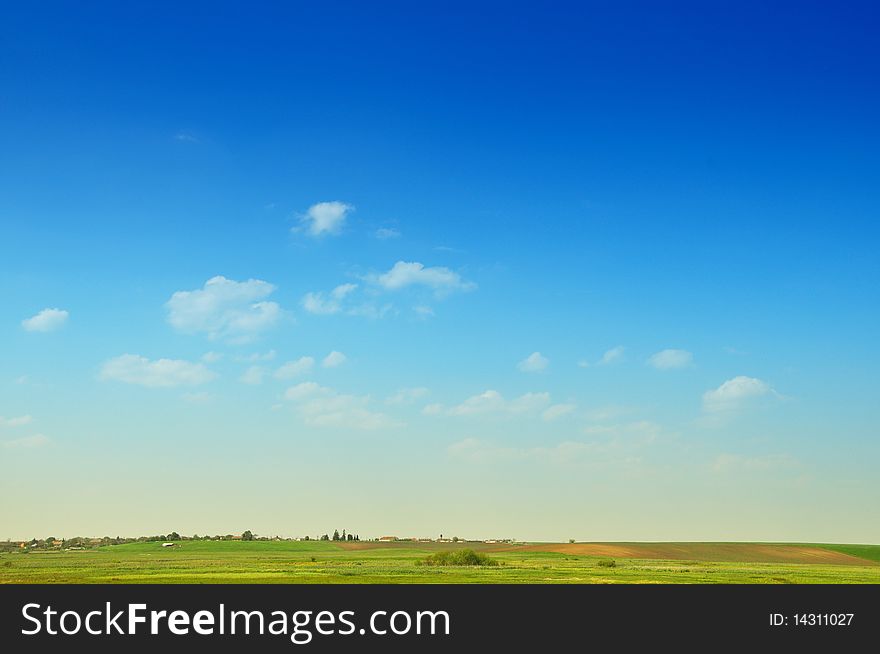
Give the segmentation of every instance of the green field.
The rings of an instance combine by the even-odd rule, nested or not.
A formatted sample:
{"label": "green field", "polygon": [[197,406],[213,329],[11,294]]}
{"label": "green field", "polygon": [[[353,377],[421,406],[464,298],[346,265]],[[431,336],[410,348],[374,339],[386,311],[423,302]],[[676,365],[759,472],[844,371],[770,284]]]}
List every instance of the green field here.
{"label": "green field", "polygon": [[[75,551],[48,551],[0,553],[0,583],[880,583],[880,545],[850,545],[714,543],[628,543],[492,545],[480,543],[456,544],[422,543],[361,543],[354,546],[320,541],[184,541],[169,549],[157,542],[135,543]],[[443,549],[473,548],[497,561],[499,565],[466,567],[419,565],[429,555]]]}

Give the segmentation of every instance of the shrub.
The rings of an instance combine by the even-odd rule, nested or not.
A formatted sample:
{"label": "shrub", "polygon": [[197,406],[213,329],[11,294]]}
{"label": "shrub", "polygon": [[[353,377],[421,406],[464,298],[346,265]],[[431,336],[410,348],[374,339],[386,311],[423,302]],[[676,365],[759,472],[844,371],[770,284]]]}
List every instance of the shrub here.
{"label": "shrub", "polygon": [[597,562],[598,567],[612,568],[616,567],[616,562],[611,559],[602,559]]}
{"label": "shrub", "polygon": [[423,560],[418,562],[419,565],[436,566],[497,566],[499,562],[471,549],[460,549],[462,550],[440,551],[427,557]]}

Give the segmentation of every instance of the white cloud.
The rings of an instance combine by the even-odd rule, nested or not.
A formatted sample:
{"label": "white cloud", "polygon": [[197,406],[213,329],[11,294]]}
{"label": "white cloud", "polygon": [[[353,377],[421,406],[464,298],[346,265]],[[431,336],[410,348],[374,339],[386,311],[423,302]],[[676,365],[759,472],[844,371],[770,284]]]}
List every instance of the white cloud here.
{"label": "white cloud", "polygon": [[260,385],[266,372],[264,368],[260,366],[251,366],[243,373],[239,379],[240,382],[249,385]]}
{"label": "white cloud", "polygon": [[277,354],[276,350],[273,349],[263,353],[258,352],[247,355],[239,355],[235,357],[235,360],[241,362],[248,362],[253,363],[271,361],[275,359]]}
{"label": "white cloud", "polygon": [[341,352],[333,350],[322,361],[322,366],[326,368],[334,368],[343,365],[347,361],[347,357]]}
{"label": "white cloud", "polygon": [[724,382],[718,388],[704,392],[703,399],[703,409],[709,412],[720,412],[737,410],[750,400],[767,395],[776,395],[775,390],[766,382],[759,379],[745,376],[738,376]]}
{"label": "white cloud", "polygon": [[288,361],[278,368],[274,374],[275,379],[286,380],[308,373],[314,367],[315,359],[309,356],[304,356],[294,361]]}
{"label": "white cloud", "polygon": [[354,211],[354,206],[338,201],[316,203],[310,207],[304,215],[300,217],[300,227],[294,229],[303,229],[312,236],[321,236],[327,234],[338,234],[341,230],[348,214]]}
{"label": "white cloud", "polygon": [[357,289],[358,284],[348,283],[335,287],[330,293],[326,295],[322,292],[310,292],[305,295],[302,301],[302,305],[307,312],[319,315],[328,315],[340,312],[343,308],[344,299]]}
{"label": "white cloud", "polygon": [[284,313],[277,303],[264,300],[275,291],[275,286],[262,280],[250,279],[244,282],[238,282],[219,275],[207,280],[202,289],[175,292],[167,303],[168,321],[174,328],[187,333],[205,332],[211,340],[224,340],[234,343],[243,343],[253,339],[259,333],[276,325]]}
{"label": "white cloud", "polygon": [[42,434],[37,434],[15,439],[1,442],[4,448],[13,449],[27,449],[41,447],[48,444],[52,441]]}
{"label": "white cloud", "polygon": [[404,405],[411,404],[419,399],[428,395],[430,391],[424,387],[414,387],[412,388],[404,388],[399,390],[385,400],[386,404],[393,405]]}
{"label": "white cloud", "polygon": [[45,308],[35,315],[22,321],[21,324],[26,331],[33,332],[50,332],[61,328],[67,322],[69,315],[68,311],[55,308]]}
{"label": "white cloud", "polygon": [[209,351],[202,355],[201,360],[208,364],[217,362],[223,358],[223,354],[211,351]]}
{"label": "white cloud", "polygon": [[401,234],[399,230],[392,228],[380,228],[375,231],[375,238],[380,240],[384,240],[396,238],[400,238]]}
{"label": "white cloud", "polygon": [[426,319],[435,316],[435,312],[430,306],[424,305],[418,305],[413,307],[413,310],[420,319]]}
{"label": "white cloud", "polygon": [[518,369],[523,372],[540,372],[545,370],[549,364],[549,359],[545,357],[539,352],[536,351],[517,364]]}
{"label": "white cloud", "polygon": [[513,400],[507,401],[499,392],[490,389],[478,395],[473,396],[465,400],[460,404],[451,408],[447,411],[448,415],[457,416],[464,416],[494,414],[522,415],[523,414],[536,413],[551,403],[549,393],[527,393]]}
{"label": "white cloud", "polygon": [[424,286],[432,289],[438,294],[443,294],[455,291],[469,291],[477,288],[475,283],[463,280],[459,274],[445,267],[425,267],[422,263],[399,261],[387,272],[379,275],[374,275],[368,278],[372,282],[387,290],[394,291],[410,286]]}
{"label": "white cloud", "polygon": [[161,359],[153,361],[141,356],[130,354],[125,354],[109,360],[103,364],[100,374],[101,379],[112,380],[149,387],[170,387],[182,385],[197,385],[205,383],[214,379],[216,375],[201,363],[195,363],[183,360]]}
{"label": "white cloud", "polygon": [[582,368],[586,368],[590,367],[590,364],[588,360],[582,359],[577,362],[578,367]]}
{"label": "white cloud", "polygon": [[0,415],[0,427],[15,427],[22,426],[28,424],[32,421],[32,417],[29,415],[23,415],[17,417],[9,418],[7,419]]}
{"label": "white cloud", "polygon": [[445,408],[443,404],[437,403],[432,403],[423,407],[421,412],[423,415],[430,416],[439,415],[443,413]]}
{"label": "white cloud", "polygon": [[370,396],[360,396],[341,394],[331,388],[321,386],[314,382],[304,382],[288,389],[284,398],[295,403],[297,411],[305,423],[312,426],[367,430],[373,430],[400,426],[401,424],[386,415],[369,409]]}
{"label": "white cloud", "polygon": [[542,412],[542,419],[549,422],[570,414],[576,409],[575,404],[556,404],[549,407]]}
{"label": "white cloud", "polygon": [[617,346],[605,352],[599,362],[599,365],[608,365],[622,360],[626,348],[622,346]]}
{"label": "white cloud", "polygon": [[688,351],[679,349],[665,349],[654,354],[648,359],[647,363],[653,367],[662,370],[684,368],[692,365],[693,359],[692,353]]}
{"label": "white cloud", "polygon": [[198,143],[199,139],[191,133],[185,131],[181,131],[176,133],[174,137],[177,141],[193,143]]}

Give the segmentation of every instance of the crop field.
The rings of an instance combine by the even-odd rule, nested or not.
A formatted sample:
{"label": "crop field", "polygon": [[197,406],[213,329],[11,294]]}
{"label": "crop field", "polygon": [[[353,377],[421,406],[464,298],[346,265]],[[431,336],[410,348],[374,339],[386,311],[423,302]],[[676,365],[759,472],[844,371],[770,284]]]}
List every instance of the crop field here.
{"label": "crop field", "polygon": [[[315,541],[184,541],[165,549],[157,542],[124,544],[77,551],[52,551],[12,552],[0,554],[0,583],[438,583],[880,583],[880,545],[851,545],[736,543],[532,543],[524,544],[377,542],[340,543]],[[481,560],[488,558],[490,565],[425,565],[427,558],[442,551],[473,549]]]}

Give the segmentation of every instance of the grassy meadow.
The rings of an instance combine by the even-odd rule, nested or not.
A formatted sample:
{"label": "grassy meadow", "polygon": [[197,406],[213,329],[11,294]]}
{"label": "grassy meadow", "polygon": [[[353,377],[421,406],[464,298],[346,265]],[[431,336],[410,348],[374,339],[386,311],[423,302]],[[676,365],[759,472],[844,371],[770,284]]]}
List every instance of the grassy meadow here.
{"label": "grassy meadow", "polygon": [[[0,554],[0,583],[460,583],[880,583],[880,546],[856,545],[712,543],[557,543],[504,545],[479,543],[343,543],[312,541],[184,541],[165,549],[157,542],[124,544],[77,551],[11,552]],[[438,552],[469,548],[494,562],[490,565],[435,565],[428,560],[456,560],[461,557],[436,557]]]}

